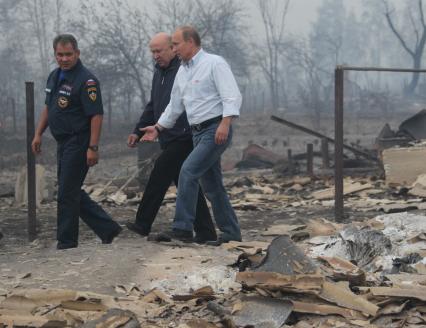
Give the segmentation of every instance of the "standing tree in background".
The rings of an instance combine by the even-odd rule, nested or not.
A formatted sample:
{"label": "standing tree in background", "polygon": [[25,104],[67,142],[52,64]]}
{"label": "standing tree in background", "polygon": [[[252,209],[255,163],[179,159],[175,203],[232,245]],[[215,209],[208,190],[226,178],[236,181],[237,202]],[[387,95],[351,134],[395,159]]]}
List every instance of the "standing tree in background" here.
{"label": "standing tree in background", "polygon": [[108,0],[101,3],[100,7],[92,6],[85,1],[81,1],[81,12],[78,19],[72,24],[85,45],[83,49],[87,49],[84,58],[97,74],[101,81],[107,81],[107,89],[111,90],[115,89],[124,91],[118,93],[123,98],[120,102],[124,113],[130,113],[126,107],[129,101],[125,91],[135,87],[140,106],[144,107],[147,102],[147,91],[151,76],[152,67],[148,49],[151,32],[149,28],[149,18],[139,10],[129,5],[128,1],[114,0]]}
{"label": "standing tree in background", "polygon": [[[423,0],[411,1],[406,4],[407,20],[411,26],[411,31],[405,33],[397,27],[393,17],[394,10],[386,0],[383,0],[385,8],[385,16],[390,29],[397,39],[404,50],[412,59],[412,69],[421,69],[423,55],[426,42],[426,25],[423,4]],[[413,73],[411,81],[405,89],[405,94],[410,95],[414,93],[419,80],[419,73]]]}
{"label": "standing tree in background", "polygon": [[319,8],[317,20],[313,22],[312,31],[310,37],[310,44],[312,51],[312,57],[316,59],[319,66],[326,70],[333,72],[336,65],[343,64],[344,32],[346,22],[345,19],[347,14],[343,2],[338,0],[325,0]]}
{"label": "standing tree in background", "polygon": [[0,91],[0,115],[3,126],[5,124],[4,119],[9,116],[16,118],[15,113],[12,113],[12,100],[15,104],[15,108],[19,104],[23,102],[23,77],[31,71],[26,57],[26,49],[22,41],[26,36],[26,32],[19,20],[19,6],[21,1],[0,0]]}
{"label": "standing tree in background", "polygon": [[[63,1],[53,0],[29,0],[27,1],[20,1],[19,7],[20,15],[21,16],[16,18],[24,25],[27,32],[28,43],[33,45],[37,50],[40,78],[45,79],[49,73],[52,67],[51,66],[54,62],[52,56],[52,41],[55,35],[61,32],[61,22],[64,18],[60,16],[61,11],[66,11],[65,5]],[[51,14],[52,11],[54,15]]]}
{"label": "standing tree in background", "polygon": [[179,26],[191,24],[196,20],[195,18],[197,14],[194,0],[164,0],[155,2],[156,14],[148,18],[155,31],[163,31],[167,33],[171,33]]}
{"label": "standing tree in background", "polygon": [[244,23],[245,13],[242,0],[219,0],[215,1],[205,0],[165,0],[155,2],[157,15],[155,15],[155,20],[151,18],[152,25],[155,31],[165,31],[170,33],[175,30],[178,26],[185,25],[192,25],[197,29],[201,36],[203,48],[208,51],[222,56],[229,62],[240,83],[242,79],[248,78],[248,53],[246,50],[246,36],[245,32],[247,28]]}
{"label": "standing tree in background", "polygon": [[[303,107],[312,112],[313,118],[312,124],[315,130],[320,130],[321,126],[321,114],[330,104],[329,102],[333,84],[328,83],[333,73],[324,71],[317,65],[317,61],[313,56],[308,42],[301,40],[292,44],[287,53],[288,60],[295,68],[299,70],[294,85],[297,85],[297,97]],[[323,78],[327,73],[330,78],[325,79]]]}
{"label": "standing tree in background", "polygon": [[[336,65],[369,66],[368,62],[364,61],[366,48],[364,45],[366,41],[361,33],[362,29],[357,15],[353,12],[348,10],[342,0],[324,0],[319,7],[317,19],[313,22],[309,39],[309,51],[302,58],[302,66],[306,74],[306,84],[303,89],[305,99],[309,99],[317,121],[319,119],[321,111],[332,112],[334,96],[333,92],[334,82],[334,72]],[[359,76],[351,73],[348,89],[357,85],[353,83]],[[318,85],[319,90],[315,90],[315,84]],[[314,123],[319,126],[319,121]],[[307,94],[311,94],[308,98]]]}
{"label": "standing tree in background", "polygon": [[272,110],[276,111],[282,104],[287,108],[287,100],[283,64],[283,54],[286,50],[285,30],[286,18],[289,11],[290,0],[257,0],[257,7],[260,13],[265,32],[265,36],[263,41],[254,45],[253,46],[257,63],[260,67],[262,72],[265,76],[270,90]]}
{"label": "standing tree in background", "polygon": [[245,14],[241,1],[237,0],[218,0],[214,2],[206,0],[195,0],[198,14],[195,21],[195,24],[199,30],[203,40],[204,46],[210,52],[223,56],[231,65],[234,73],[239,78],[240,84],[242,79],[248,77],[248,56],[245,31],[247,27],[243,21]]}

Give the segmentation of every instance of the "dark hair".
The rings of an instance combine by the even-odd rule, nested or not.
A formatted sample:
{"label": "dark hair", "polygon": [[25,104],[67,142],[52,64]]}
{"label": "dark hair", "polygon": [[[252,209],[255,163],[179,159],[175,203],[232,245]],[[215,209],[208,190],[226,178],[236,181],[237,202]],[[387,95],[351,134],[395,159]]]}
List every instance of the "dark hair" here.
{"label": "dark hair", "polygon": [[72,46],[74,50],[78,50],[78,43],[76,39],[73,35],[69,34],[60,34],[55,37],[53,41],[53,48],[55,52],[57,47],[57,46],[59,43],[63,45],[66,44],[70,43]]}
{"label": "dark hair", "polygon": [[178,28],[181,32],[182,30],[182,34],[184,41],[189,41],[187,40],[192,39],[197,47],[201,46],[201,39],[199,34],[195,28],[191,26],[182,26]]}

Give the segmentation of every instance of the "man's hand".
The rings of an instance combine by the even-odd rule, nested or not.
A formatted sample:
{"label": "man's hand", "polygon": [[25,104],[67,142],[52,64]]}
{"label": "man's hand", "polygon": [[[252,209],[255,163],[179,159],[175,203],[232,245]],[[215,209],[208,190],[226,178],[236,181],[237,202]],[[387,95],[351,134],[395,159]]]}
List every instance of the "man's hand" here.
{"label": "man's hand", "polygon": [[94,151],[90,149],[88,149],[87,152],[87,164],[90,168],[91,167],[97,164],[99,159],[99,155],[97,151]]}
{"label": "man's hand", "polygon": [[144,134],[142,138],[141,139],[142,141],[151,142],[155,141],[158,137],[158,133],[155,127],[156,126],[147,126],[149,127],[141,128],[140,127],[140,131],[144,132]]}
{"label": "man's hand", "polygon": [[35,155],[37,155],[41,153],[41,136],[39,135],[35,135],[34,137],[31,145],[32,151]]}
{"label": "man's hand", "polygon": [[215,138],[215,143],[218,145],[224,144],[227,141],[229,132],[230,124],[224,120],[222,120],[218,127],[216,131]]}
{"label": "man's hand", "polygon": [[128,137],[127,143],[128,147],[134,148],[139,141],[140,137],[136,134],[130,134]]}

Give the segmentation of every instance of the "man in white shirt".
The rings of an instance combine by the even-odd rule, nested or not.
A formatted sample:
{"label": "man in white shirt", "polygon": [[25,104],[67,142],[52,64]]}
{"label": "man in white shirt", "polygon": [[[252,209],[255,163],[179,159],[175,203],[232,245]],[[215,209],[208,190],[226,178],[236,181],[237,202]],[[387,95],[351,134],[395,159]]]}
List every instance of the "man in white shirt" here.
{"label": "man in white shirt", "polygon": [[238,116],[242,100],[237,84],[229,66],[222,57],[206,53],[201,47],[201,41],[198,33],[193,27],[184,26],[177,29],[172,37],[173,49],[182,61],[172,89],[170,102],[156,125],[142,129],[145,133],[141,141],[153,141],[158,137],[162,130],[172,128],[180,115],[185,111],[193,134],[194,149],[187,158],[181,168],[173,229],[164,234],[169,237],[188,242],[192,241],[193,223],[195,219],[196,203],[200,179],[203,191],[211,203],[215,220],[221,233],[217,241],[207,244],[216,245],[233,240],[241,241],[241,233],[237,218],[230,202],[223,184],[220,161],[222,153],[226,150],[232,139],[232,118]]}

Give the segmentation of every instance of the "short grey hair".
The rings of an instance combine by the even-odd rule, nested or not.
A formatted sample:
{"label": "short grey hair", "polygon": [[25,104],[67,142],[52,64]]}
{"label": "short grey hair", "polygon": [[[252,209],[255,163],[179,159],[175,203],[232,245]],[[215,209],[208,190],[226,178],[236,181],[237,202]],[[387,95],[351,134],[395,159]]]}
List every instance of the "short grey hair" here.
{"label": "short grey hair", "polygon": [[55,37],[53,41],[53,48],[55,52],[58,44],[62,44],[62,45],[70,43],[72,46],[74,50],[78,50],[78,43],[75,37],[71,34],[60,34]]}

